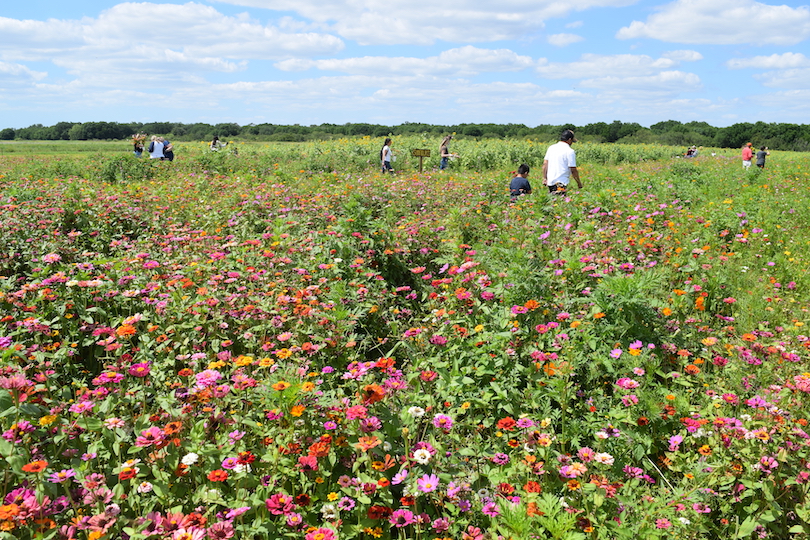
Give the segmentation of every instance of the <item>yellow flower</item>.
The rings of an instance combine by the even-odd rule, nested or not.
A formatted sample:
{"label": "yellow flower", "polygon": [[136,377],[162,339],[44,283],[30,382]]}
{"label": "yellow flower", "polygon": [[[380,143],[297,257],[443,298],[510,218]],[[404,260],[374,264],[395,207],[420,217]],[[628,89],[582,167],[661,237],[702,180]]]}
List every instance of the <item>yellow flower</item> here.
{"label": "yellow flower", "polygon": [[275,362],[272,358],[266,357],[259,359],[259,366],[262,367],[269,367],[275,364]]}
{"label": "yellow flower", "polygon": [[331,503],[339,498],[339,494],[335,492],[332,492],[327,495],[327,498]]}
{"label": "yellow flower", "polygon": [[39,421],[40,426],[46,426],[51,424],[57,419],[57,415],[48,415],[41,417]]}
{"label": "yellow flower", "polygon": [[237,366],[241,367],[251,365],[253,362],[253,358],[249,356],[244,355],[240,355],[236,359],[235,358],[233,363]]}

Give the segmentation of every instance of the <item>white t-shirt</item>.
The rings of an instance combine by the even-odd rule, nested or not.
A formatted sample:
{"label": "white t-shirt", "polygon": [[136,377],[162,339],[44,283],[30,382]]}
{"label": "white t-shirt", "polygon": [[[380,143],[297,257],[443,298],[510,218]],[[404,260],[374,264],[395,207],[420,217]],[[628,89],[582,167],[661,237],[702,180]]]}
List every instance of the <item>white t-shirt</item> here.
{"label": "white t-shirt", "polygon": [[390,162],[392,158],[392,153],[391,155],[390,147],[386,145],[386,146],[383,147],[382,153],[383,161],[386,162]]}
{"label": "white t-shirt", "polygon": [[576,159],[575,152],[567,142],[560,141],[549,147],[543,160],[548,161],[547,180],[547,185],[559,184],[565,186],[570,182],[571,167],[576,167]]}
{"label": "white t-shirt", "polygon": [[164,151],[163,153],[164,145],[161,141],[154,141],[154,144],[152,152],[150,152],[150,159],[164,158]]}

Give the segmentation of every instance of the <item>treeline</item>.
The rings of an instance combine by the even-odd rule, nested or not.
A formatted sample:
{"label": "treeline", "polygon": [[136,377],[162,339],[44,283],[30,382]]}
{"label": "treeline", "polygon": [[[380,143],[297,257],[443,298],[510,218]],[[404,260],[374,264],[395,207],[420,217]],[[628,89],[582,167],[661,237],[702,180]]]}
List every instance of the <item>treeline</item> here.
{"label": "treeline", "polygon": [[810,125],[779,123],[740,123],[721,128],[712,126],[705,122],[682,123],[673,119],[644,127],[638,124],[615,121],[611,123],[599,122],[581,126],[571,125],[540,125],[532,128],[522,124],[476,124],[436,125],[420,123],[405,123],[394,126],[361,123],[306,125],[251,124],[243,126],[233,123],[210,124],[204,123],[189,124],[166,122],[140,123],[88,122],[80,123],[60,122],[52,126],[37,124],[23,128],[0,128],[0,140],[116,140],[127,139],[137,132],[162,135],[178,141],[211,140],[215,135],[221,138],[239,138],[244,140],[297,142],[311,140],[321,140],[351,136],[384,137],[390,135],[424,134],[435,138],[451,132],[469,138],[529,138],[546,141],[554,140],[563,129],[575,129],[579,139],[594,142],[623,143],[654,143],[677,146],[706,146],[737,149],[747,142],[753,142],[755,146],[765,145],[776,150],[810,151]]}

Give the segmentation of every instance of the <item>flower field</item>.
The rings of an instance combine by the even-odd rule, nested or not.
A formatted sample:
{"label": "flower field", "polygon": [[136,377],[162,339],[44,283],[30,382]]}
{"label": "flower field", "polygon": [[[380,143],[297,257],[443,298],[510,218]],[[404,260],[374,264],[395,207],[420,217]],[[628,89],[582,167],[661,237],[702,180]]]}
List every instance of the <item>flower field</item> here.
{"label": "flower field", "polygon": [[[358,140],[275,153],[257,147],[217,155],[179,144],[175,163],[152,163],[127,157],[7,159],[0,162],[0,539],[440,539],[805,538],[810,531],[810,384],[808,320],[810,305],[810,155],[773,152],[764,171],[745,173],[737,158],[705,155],[695,160],[672,159],[670,149],[641,148],[587,147],[579,155],[585,190],[552,200],[539,183],[543,150],[526,143],[474,148],[450,172],[381,176],[370,153],[377,143]],[[508,170],[525,160],[533,167],[534,194],[508,204]]]}

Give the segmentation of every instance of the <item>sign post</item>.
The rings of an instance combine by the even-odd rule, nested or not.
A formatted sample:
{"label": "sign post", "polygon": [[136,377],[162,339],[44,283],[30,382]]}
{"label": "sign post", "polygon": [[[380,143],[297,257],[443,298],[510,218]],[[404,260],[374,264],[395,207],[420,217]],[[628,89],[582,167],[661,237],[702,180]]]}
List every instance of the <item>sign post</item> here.
{"label": "sign post", "polygon": [[413,149],[411,152],[412,156],[419,157],[419,172],[422,173],[423,167],[423,157],[430,157],[431,154],[429,149]]}

